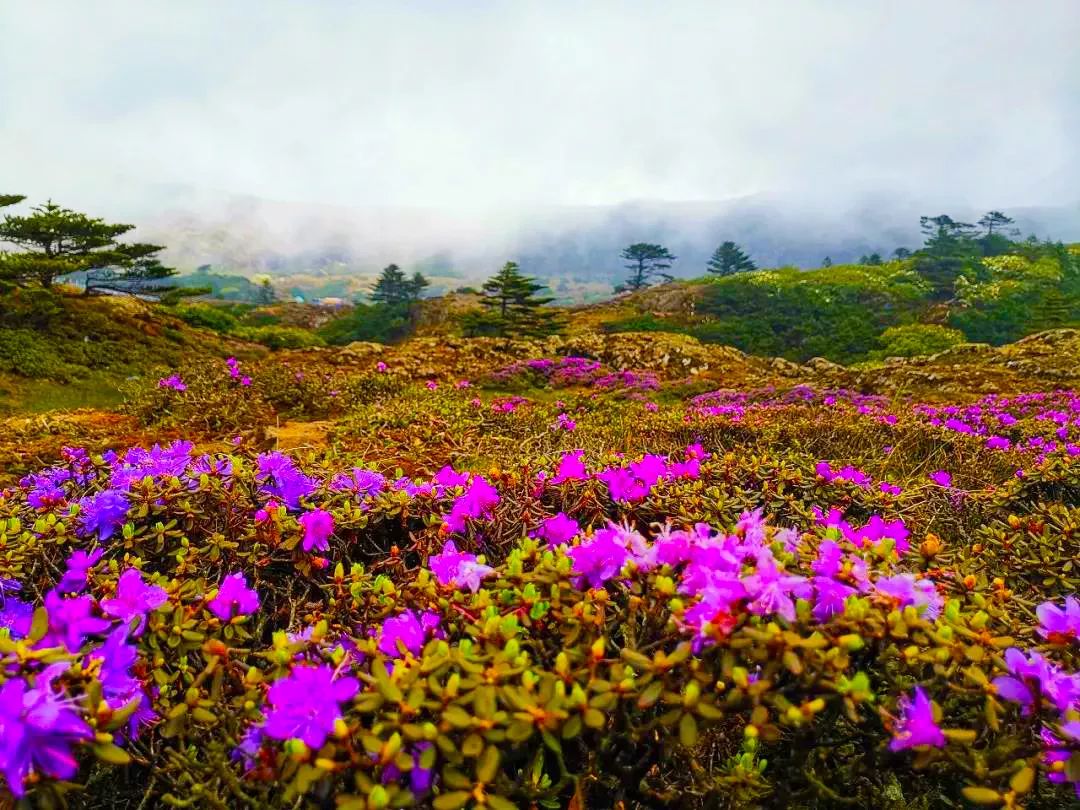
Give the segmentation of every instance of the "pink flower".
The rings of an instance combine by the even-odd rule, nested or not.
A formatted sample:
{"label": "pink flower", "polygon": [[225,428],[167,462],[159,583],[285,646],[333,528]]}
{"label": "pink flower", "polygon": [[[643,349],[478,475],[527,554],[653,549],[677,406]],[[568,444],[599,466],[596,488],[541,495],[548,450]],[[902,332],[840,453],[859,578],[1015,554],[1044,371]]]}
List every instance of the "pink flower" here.
{"label": "pink flower", "polygon": [[387,371],[388,365],[384,362],[380,361],[376,364],[376,368],[378,372],[383,373]]}
{"label": "pink flower", "polygon": [[216,616],[223,621],[228,621],[237,616],[247,615],[259,609],[259,597],[255,591],[247,587],[246,580],[242,573],[233,573],[224,578],[216,596],[207,604],[207,608]]}
{"label": "pink flower", "polygon": [[946,739],[941,729],[934,720],[932,703],[923,689],[916,685],[913,698],[901,697],[898,703],[900,713],[889,749],[896,751],[920,746],[945,747]]}
{"label": "pink flower", "polygon": [[316,550],[323,551],[329,548],[329,538],[334,530],[334,519],[330,513],[320,508],[301,515],[298,521],[304,532],[302,547],[305,552]]}
{"label": "pink flower", "polygon": [[159,379],[158,384],[158,388],[168,388],[180,392],[187,391],[187,386],[179,375],[172,375],[166,378]]}
{"label": "pink flower", "polygon": [[451,540],[447,540],[440,554],[431,556],[429,560],[429,567],[441,585],[452,585],[465,588],[475,593],[479,588],[482,580],[495,572],[492,567],[478,563],[476,555],[457,551],[455,543]]}
{"label": "pink flower", "polygon": [[562,512],[544,521],[538,530],[537,535],[543,538],[551,545],[562,545],[568,543],[581,532],[580,524]]}
{"label": "pink flower", "polygon": [[952,477],[949,472],[942,470],[938,470],[931,473],[929,477],[933,483],[944,488],[950,488],[952,485]]}

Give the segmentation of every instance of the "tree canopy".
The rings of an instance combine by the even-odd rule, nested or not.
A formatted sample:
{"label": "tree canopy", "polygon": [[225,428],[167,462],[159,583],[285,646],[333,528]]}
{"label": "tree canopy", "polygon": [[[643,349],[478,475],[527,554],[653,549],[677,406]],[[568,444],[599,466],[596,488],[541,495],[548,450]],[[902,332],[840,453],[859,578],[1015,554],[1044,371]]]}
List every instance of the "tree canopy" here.
{"label": "tree canopy", "polygon": [[[18,284],[36,284],[49,289],[59,277],[75,273],[86,273],[87,292],[106,291],[159,295],[174,288],[164,281],[176,272],[162,265],[157,257],[164,247],[145,243],[120,243],[119,238],[133,229],[134,225],[113,223],[62,207],[50,201],[34,207],[25,215],[6,214],[0,222],[0,243],[8,243],[22,250],[17,252],[0,252],[0,277]],[[24,198],[18,195],[0,195],[0,205],[7,206],[21,202]]]}
{"label": "tree canopy", "polygon": [[419,299],[423,291],[431,283],[419,272],[414,273],[413,277],[409,279],[397,264],[389,264],[382,272],[370,294],[372,301],[378,304],[397,305],[408,305]]}
{"label": "tree canopy", "polygon": [[626,262],[625,266],[630,272],[629,277],[616,288],[617,292],[638,290],[650,285],[655,279],[672,280],[673,276],[666,272],[677,258],[663,245],[648,243],[635,243],[625,248],[619,256]]}
{"label": "tree canopy", "polygon": [[755,270],[757,266],[744,251],[734,241],[724,241],[716,250],[706,265],[708,272],[723,276]]}
{"label": "tree canopy", "polygon": [[463,324],[467,333],[501,336],[540,336],[559,331],[560,325],[552,312],[541,311],[554,298],[538,295],[546,286],[536,282],[533,278],[523,275],[515,262],[507,262],[497,273],[483,284],[481,303],[486,311],[466,318]]}

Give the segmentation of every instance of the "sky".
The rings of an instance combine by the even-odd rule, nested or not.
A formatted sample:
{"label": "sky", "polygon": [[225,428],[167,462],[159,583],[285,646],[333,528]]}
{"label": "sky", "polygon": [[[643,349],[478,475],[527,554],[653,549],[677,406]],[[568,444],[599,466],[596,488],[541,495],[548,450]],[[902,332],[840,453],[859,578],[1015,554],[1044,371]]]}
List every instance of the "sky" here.
{"label": "sky", "polygon": [[193,190],[305,203],[491,211],[517,206],[599,206],[634,200],[720,200],[755,194],[802,195],[837,201],[872,193],[1026,206],[1080,200],[1080,3],[1075,0],[931,0],[767,0],[687,2],[396,0],[224,1],[0,0],[0,190],[84,207],[168,205],[172,196]]}

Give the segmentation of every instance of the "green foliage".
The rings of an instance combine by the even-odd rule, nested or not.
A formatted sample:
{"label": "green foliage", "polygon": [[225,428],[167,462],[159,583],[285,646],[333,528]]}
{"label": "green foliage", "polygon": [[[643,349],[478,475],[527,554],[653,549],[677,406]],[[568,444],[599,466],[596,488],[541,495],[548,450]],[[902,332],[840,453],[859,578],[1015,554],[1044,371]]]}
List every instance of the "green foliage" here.
{"label": "green foliage", "polygon": [[176,272],[160,264],[157,257],[163,247],[139,243],[126,244],[118,242],[118,238],[133,229],[134,225],[109,223],[57,205],[51,201],[35,206],[27,216],[6,215],[0,223],[0,242],[7,242],[23,249],[21,253],[0,253],[0,276],[24,284],[33,282],[48,288],[60,277],[75,273],[86,273],[88,294],[95,289],[142,294],[160,294],[173,288],[166,280]]}
{"label": "green foliage", "polygon": [[326,345],[324,339],[319,335],[307,329],[296,327],[269,325],[271,326],[243,326],[234,330],[233,334],[240,339],[261,344],[271,349],[301,349]]}
{"label": "green foliage", "polygon": [[189,303],[176,307],[173,311],[174,315],[193,327],[208,329],[221,333],[230,333],[236,330],[240,325],[239,320],[229,311],[225,308],[203,303]]}
{"label": "green foliage", "polygon": [[552,312],[542,309],[554,299],[537,295],[545,286],[522,274],[515,262],[507,262],[499,272],[484,283],[481,303],[487,312],[482,316],[468,316],[462,325],[468,335],[485,334],[502,337],[547,335],[559,331],[561,326]]}
{"label": "green foliage", "polygon": [[630,273],[629,277],[616,289],[616,293],[624,290],[635,291],[648,286],[655,280],[660,279],[670,281],[673,277],[666,272],[677,258],[664,246],[651,243],[635,243],[626,247],[620,255]]}
{"label": "green foliage", "polygon": [[396,264],[389,264],[383,271],[371,292],[371,298],[375,303],[388,305],[392,307],[408,306],[420,298],[423,291],[430,283],[420,272],[416,272],[410,280]]}
{"label": "green foliage", "polygon": [[344,345],[356,341],[386,343],[393,343],[403,339],[411,332],[410,306],[401,304],[377,304],[369,305],[357,303],[351,310],[321,327],[317,333],[328,345]]}
{"label": "green foliage", "polygon": [[905,263],[893,262],[877,267],[841,266],[805,271],[789,268],[720,278],[704,288],[697,310],[704,322],[694,326],[691,333],[703,341],[723,343],[754,354],[775,355],[802,362],[818,355],[841,363],[863,358],[876,346],[877,336],[886,328],[914,317],[925,296],[926,286]]}
{"label": "green foliage", "polygon": [[965,342],[966,338],[962,332],[935,324],[909,324],[901,326],[887,328],[878,338],[881,349],[870,354],[878,359],[890,357],[910,357],[931,355]]}
{"label": "green foliage", "polygon": [[756,265],[743,250],[732,241],[725,241],[715,251],[706,266],[707,271],[717,275],[726,276],[741,272],[756,270]]}

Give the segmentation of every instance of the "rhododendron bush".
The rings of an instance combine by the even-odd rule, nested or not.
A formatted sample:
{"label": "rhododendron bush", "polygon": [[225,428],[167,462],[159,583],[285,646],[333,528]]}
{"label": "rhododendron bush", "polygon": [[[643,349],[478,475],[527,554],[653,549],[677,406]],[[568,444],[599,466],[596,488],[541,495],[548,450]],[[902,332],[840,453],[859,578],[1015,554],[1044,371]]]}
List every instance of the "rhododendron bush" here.
{"label": "rhododendron bush", "polygon": [[[540,396],[462,384],[397,381],[383,363],[358,375],[230,364],[217,375],[178,371],[148,385],[132,407],[153,425],[172,412],[193,414],[190,437],[133,447],[71,448],[0,492],[0,774],[4,790],[29,806],[390,807],[836,807],[1071,807],[1080,794],[1080,399],[1072,391],[990,398],[955,406],[891,400],[844,391],[694,391],[639,375],[608,378],[587,360],[521,362],[493,379],[528,373],[551,384]],[[339,417],[328,446],[283,452],[264,443],[243,418],[290,409]],[[287,397],[289,374],[304,393]]]}

